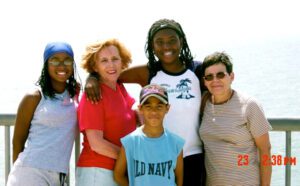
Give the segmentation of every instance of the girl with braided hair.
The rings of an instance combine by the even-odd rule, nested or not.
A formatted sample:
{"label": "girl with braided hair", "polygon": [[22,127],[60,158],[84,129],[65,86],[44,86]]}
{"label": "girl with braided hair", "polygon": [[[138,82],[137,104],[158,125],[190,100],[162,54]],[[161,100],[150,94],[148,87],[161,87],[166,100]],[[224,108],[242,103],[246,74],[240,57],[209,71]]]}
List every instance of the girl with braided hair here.
{"label": "girl with braided hair", "polygon": [[[164,120],[164,126],[168,129],[181,137],[186,141],[183,149],[184,165],[184,185],[192,186],[204,185],[204,176],[202,176],[205,172],[203,161],[202,145],[198,134],[201,97],[201,90],[200,86],[201,74],[201,67],[200,63],[194,61],[189,48],[185,34],[180,24],[174,20],[166,19],[161,19],[154,23],[149,30],[145,47],[145,52],[149,61],[146,65],[136,66],[123,71],[119,78],[120,81],[126,83],[137,83],[143,86],[152,83],[158,84],[165,88],[169,95],[169,101],[172,106]],[[92,74],[87,80],[85,88],[89,100],[95,103],[100,99],[99,90],[97,90],[98,79]]]}
{"label": "girl with braided hair", "polygon": [[39,185],[60,186],[64,185],[64,181],[69,169],[69,164],[74,141],[78,132],[76,111],[78,103],[78,97],[80,86],[78,82],[75,78],[77,74],[74,59],[74,54],[72,48],[68,43],[62,42],[50,42],[45,46],[44,54],[43,67],[41,71],[41,75],[37,83],[38,89],[25,95],[19,105],[16,117],[13,139],[13,159],[14,165],[8,177],[7,186],[28,185]]}

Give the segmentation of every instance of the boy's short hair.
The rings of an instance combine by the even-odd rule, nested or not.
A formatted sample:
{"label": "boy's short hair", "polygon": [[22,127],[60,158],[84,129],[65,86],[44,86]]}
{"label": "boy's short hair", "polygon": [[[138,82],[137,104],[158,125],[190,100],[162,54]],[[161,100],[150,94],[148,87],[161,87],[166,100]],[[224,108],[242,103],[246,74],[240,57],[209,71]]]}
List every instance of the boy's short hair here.
{"label": "boy's short hair", "polygon": [[141,92],[140,93],[140,104],[143,105],[148,98],[151,97],[155,97],[161,101],[165,104],[167,104],[169,103],[168,99],[168,95],[166,89],[156,84],[151,84],[142,88]]}

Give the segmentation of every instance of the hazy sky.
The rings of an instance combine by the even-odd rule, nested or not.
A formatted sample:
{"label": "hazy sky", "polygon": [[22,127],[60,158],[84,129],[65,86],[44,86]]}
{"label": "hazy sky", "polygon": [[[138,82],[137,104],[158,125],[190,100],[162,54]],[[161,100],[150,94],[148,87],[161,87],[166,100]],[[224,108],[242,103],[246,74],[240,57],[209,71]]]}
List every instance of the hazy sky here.
{"label": "hazy sky", "polygon": [[[75,60],[79,68],[80,59],[86,45],[97,40],[112,38],[117,38],[129,48],[133,57],[133,65],[146,63],[144,48],[147,33],[152,23],[162,18],[174,19],[180,23],[185,31],[190,48],[196,60],[201,60],[212,51],[225,50],[227,45],[238,46],[243,43],[276,39],[293,38],[300,38],[300,0],[166,0],[47,0],[0,0],[0,84],[1,88],[0,99],[0,112],[16,113],[17,105],[25,93],[25,89],[34,83],[39,77],[42,65],[42,56],[44,48],[47,42],[61,40],[69,42],[73,47],[75,54]],[[290,109],[289,104],[297,108],[299,101],[298,92],[280,89],[278,94],[274,95],[269,96],[271,101],[269,109],[274,107],[272,101],[279,102],[274,106]],[[274,73],[265,69],[264,73],[270,72],[270,80],[267,84],[277,82],[272,79],[274,74],[280,78],[282,74],[291,77],[294,82],[298,80],[297,72],[292,74]],[[86,75],[81,69],[80,74],[83,81]],[[282,179],[279,175],[271,179]],[[283,90],[291,94],[282,93]],[[300,65],[295,65],[296,70]],[[265,83],[263,80],[258,83]]]}
{"label": "hazy sky", "polygon": [[57,40],[65,40],[73,46],[77,63],[79,63],[83,51],[86,44],[94,41],[114,37],[119,39],[133,52],[133,65],[145,63],[144,46],[147,32],[153,22],[161,18],[170,18],[180,22],[185,32],[193,54],[201,61],[206,54],[206,48],[223,43],[235,44],[240,42],[298,35],[300,37],[299,19],[300,13],[297,1],[283,0],[267,0],[209,0],[205,1],[197,0],[150,0],[146,1],[140,0],[133,1],[115,0],[84,0],[80,1],[74,0],[54,0],[48,1],[38,0],[0,0],[0,47],[1,51],[0,72],[0,85],[22,83],[33,83],[40,74],[43,48],[47,42]]}

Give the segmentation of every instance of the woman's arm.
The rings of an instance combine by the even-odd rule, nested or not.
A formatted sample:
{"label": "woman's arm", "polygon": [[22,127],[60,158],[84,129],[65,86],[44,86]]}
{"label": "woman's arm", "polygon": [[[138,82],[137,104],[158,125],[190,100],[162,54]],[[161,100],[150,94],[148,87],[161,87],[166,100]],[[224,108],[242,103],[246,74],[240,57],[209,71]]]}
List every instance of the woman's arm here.
{"label": "woman's arm", "polygon": [[114,180],[121,186],[128,186],[129,184],[128,177],[126,175],[127,168],[126,155],[125,150],[122,146],[120,152],[120,153],[117,160],[114,168]]}
{"label": "woman's arm", "polygon": [[120,147],[110,142],[103,138],[103,131],[97,130],[88,129],[84,131],[86,133],[89,144],[92,150],[99,154],[115,159],[117,159],[120,149]]}
{"label": "woman's arm", "polygon": [[20,102],[17,113],[16,118],[14,131],[12,143],[13,143],[13,162],[15,162],[18,157],[18,156],[24,149],[25,143],[27,139],[29,132],[30,125],[36,108],[41,98],[39,91],[33,92],[35,93],[25,95],[21,102]]}
{"label": "woman's arm", "polygon": [[[119,81],[123,83],[136,83],[141,85],[142,87],[148,84],[149,75],[149,71],[147,66],[145,65],[141,65],[143,66],[138,66],[127,69],[122,72],[119,78]],[[85,91],[87,95],[87,99],[93,103],[97,103],[101,97],[101,93],[99,87],[99,80],[97,79],[101,78],[94,74],[90,74],[87,79],[86,82],[85,87]]]}
{"label": "woman's arm", "polygon": [[183,184],[183,152],[182,150],[177,159],[177,162],[175,170],[175,179],[177,186],[182,186]]}
{"label": "woman's arm", "polygon": [[[255,143],[259,150],[260,161],[261,161],[266,158],[263,157],[269,157],[268,160],[271,156],[271,146],[268,133],[265,134],[259,137],[255,138]],[[272,169],[271,163],[269,161],[267,164],[260,162],[260,178],[261,186],[270,186],[271,179]]]}

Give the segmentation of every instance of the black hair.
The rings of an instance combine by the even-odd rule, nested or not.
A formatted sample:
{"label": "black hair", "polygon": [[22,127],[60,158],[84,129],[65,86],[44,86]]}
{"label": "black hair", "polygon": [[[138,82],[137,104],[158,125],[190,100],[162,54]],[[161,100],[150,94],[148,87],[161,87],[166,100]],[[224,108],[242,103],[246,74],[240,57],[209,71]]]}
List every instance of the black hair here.
{"label": "black hair", "polygon": [[182,48],[179,55],[179,59],[183,62],[185,63],[186,68],[193,69],[194,67],[193,61],[193,57],[191,54],[186,38],[185,34],[180,24],[177,22],[173,20],[167,19],[161,19],[152,24],[152,25],[148,32],[147,40],[145,46],[145,53],[149,61],[148,62],[148,66],[150,74],[150,76],[155,76],[157,72],[157,71],[161,70],[161,62],[156,60],[155,57],[153,49],[153,43],[152,45],[154,35],[160,30],[168,28],[173,29],[177,33],[179,37],[182,41]]}
{"label": "black hair", "polygon": [[[36,83],[37,86],[38,84],[41,88],[42,93],[47,97],[48,97],[51,99],[55,99],[55,91],[51,83],[51,78],[48,71],[48,61],[44,62],[43,68],[41,72],[41,75]],[[74,76],[74,74],[77,74],[75,62],[74,61],[73,68],[73,73],[69,78],[67,81],[66,89],[67,89],[71,97],[73,98],[76,94],[80,87],[78,87],[79,85],[76,80]]]}

